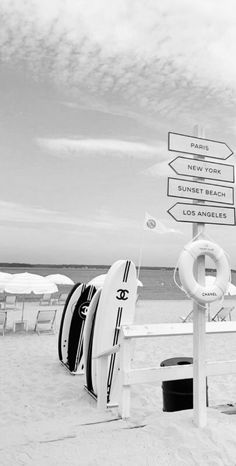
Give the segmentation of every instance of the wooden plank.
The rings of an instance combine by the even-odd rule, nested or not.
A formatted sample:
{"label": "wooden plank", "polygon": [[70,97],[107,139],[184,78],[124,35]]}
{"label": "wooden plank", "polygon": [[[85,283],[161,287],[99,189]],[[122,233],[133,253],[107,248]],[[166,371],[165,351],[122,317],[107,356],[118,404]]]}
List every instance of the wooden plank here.
{"label": "wooden plank", "polygon": [[207,362],[206,367],[208,377],[209,376],[214,376],[230,374],[236,374],[236,360],[229,360],[225,361],[217,361]]}
{"label": "wooden plank", "polygon": [[[133,369],[129,371],[124,371],[123,380],[124,385],[140,384],[160,382],[165,381],[182,379],[193,378],[193,364],[188,364],[186,365],[177,366],[153,367],[137,369]],[[222,361],[206,362],[206,376],[217,376],[229,374],[236,374],[236,359],[231,361]]]}
{"label": "wooden plank", "polygon": [[115,353],[119,352],[120,348],[120,344],[117,344],[102,352],[97,355],[93,356],[93,359],[97,359],[102,358],[106,356],[108,356]]}
{"label": "wooden plank", "polygon": [[125,375],[131,371],[131,349],[132,351],[131,345],[132,341],[130,340],[124,339],[124,335],[121,329],[121,342],[120,365],[120,389],[119,412],[120,416],[121,414],[122,419],[126,419],[130,417],[131,392],[131,388],[129,384],[125,383]]}
{"label": "wooden plank", "polygon": [[107,406],[107,384],[108,364],[108,357],[103,357],[98,359],[97,374],[97,408],[102,411],[106,410]]}
{"label": "wooden plank", "polygon": [[[160,324],[138,325],[126,325],[122,326],[125,338],[140,338],[168,336],[187,335],[193,335],[193,323],[175,323],[171,324],[167,323],[168,324]],[[236,321],[230,321],[226,322],[206,322],[206,333],[209,334],[228,333],[232,333],[236,332]]]}
{"label": "wooden plank", "polygon": [[192,363],[187,365],[175,366],[153,367],[138,369],[133,369],[128,372],[124,371],[124,385],[141,384],[157,382],[168,380],[173,380],[184,379],[193,377],[193,367]]}

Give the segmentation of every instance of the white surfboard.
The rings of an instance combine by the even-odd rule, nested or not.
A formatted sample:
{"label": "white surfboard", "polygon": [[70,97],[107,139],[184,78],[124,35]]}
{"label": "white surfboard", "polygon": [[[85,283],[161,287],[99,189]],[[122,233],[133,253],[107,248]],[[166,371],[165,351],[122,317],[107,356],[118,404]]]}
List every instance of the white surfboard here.
{"label": "white surfboard", "polygon": [[58,350],[59,358],[62,364],[67,364],[68,354],[68,340],[71,322],[76,304],[81,294],[85,288],[85,284],[81,284],[78,286],[73,288],[71,293],[66,301],[63,311],[59,333],[58,344]]}
{"label": "white surfboard", "polygon": [[[91,351],[92,378],[93,392],[97,395],[97,381],[98,373],[97,368],[98,362],[93,357],[113,346],[119,343],[120,326],[123,324],[132,324],[134,319],[137,293],[137,277],[135,265],[132,261],[126,260],[119,260],[112,265],[107,274],[97,306],[95,323],[93,331],[92,352]],[[119,353],[111,355],[109,359],[107,379],[107,399],[109,404],[116,404],[118,401],[118,382],[117,377],[119,369]]]}

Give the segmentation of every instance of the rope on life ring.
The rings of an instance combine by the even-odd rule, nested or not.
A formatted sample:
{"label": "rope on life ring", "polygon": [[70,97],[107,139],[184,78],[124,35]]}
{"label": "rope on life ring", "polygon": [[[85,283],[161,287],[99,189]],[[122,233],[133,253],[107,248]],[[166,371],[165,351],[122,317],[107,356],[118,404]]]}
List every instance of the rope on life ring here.
{"label": "rope on life ring", "polygon": [[[222,298],[227,288],[230,276],[230,267],[226,256],[222,248],[215,243],[207,240],[197,240],[185,246],[181,254],[178,262],[179,268],[179,275],[182,286],[186,293],[199,303],[201,304],[213,302]],[[216,279],[212,286],[201,286],[196,280],[193,273],[194,264],[198,257],[203,255],[207,255],[214,260],[216,267]]]}

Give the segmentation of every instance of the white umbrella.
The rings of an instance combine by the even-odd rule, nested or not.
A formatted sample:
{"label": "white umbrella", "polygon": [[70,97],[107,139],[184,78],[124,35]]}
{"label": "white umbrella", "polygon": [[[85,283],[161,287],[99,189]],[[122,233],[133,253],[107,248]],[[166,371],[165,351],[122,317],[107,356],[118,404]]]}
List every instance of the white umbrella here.
{"label": "white umbrella", "polygon": [[[4,290],[9,293],[18,294],[29,294],[32,292],[36,294],[53,293],[59,290],[56,284],[50,282],[46,278],[36,274],[32,274],[27,272],[22,273],[14,274],[5,285]],[[24,303],[23,301],[22,316],[23,321],[24,307]]]}
{"label": "white umbrella", "polygon": [[91,280],[89,282],[87,285],[87,286],[92,285],[99,288],[103,286],[106,276],[106,274],[103,274],[99,275],[95,277]]}
{"label": "white umbrella", "polygon": [[4,290],[5,284],[9,281],[12,276],[12,274],[5,272],[0,272],[0,292],[3,292]]}
{"label": "white umbrella", "polygon": [[[234,285],[230,282],[228,282],[227,288],[225,293],[223,294],[226,295],[236,295],[236,286]],[[206,275],[205,278],[205,285],[208,286],[212,286],[214,283],[216,279],[216,277],[211,275]]]}
{"label": "white umbrella", "polygon": [[51,282],[56,284],[67,285],[73,285],[74,283],[74,281],[67,276],[66,275],[58,274],[51,274],[44,277],[47,279]]}
{"label": "white umbrella", "polygon": [[[87,286],[92,285],[99,288],[103,286],[105,279],[107,275],[108,274],[102,274],[95,277],[91,280],[90,281],[87,285]],[[138,286],[142,287],[143,285],[141,281],[137,279],[137,286]]]}
{"label": "white umbrella", "polygon": [[[236,287],[230,282],[228,282],[228,285],[226,290],[224,294],[225,296],[230,295],[236,295]],[[206,275],[205,278],[205,286],[211,286],[215,283],[216,277],[211,275]],[[210,320],[210,302],[208,305],[208,320]]]}
{"label": "white umbrella", "polygon": [[229,295],[231,296],[236,295],[236,286],[230,282],[229,281],[228,285],[225,295]]}

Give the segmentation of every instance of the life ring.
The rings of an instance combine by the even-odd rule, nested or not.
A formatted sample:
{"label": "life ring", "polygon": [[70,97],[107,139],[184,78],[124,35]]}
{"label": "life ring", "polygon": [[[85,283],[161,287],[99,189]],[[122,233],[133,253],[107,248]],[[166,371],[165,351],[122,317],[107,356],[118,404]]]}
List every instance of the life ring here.
{"label": "life ring", "polygon": [[[227,288],[230,276],[230,270],[228,261],[222,248],[216,244],[207,240],[196,240],[186,246],[182,252],[179,259],[179,278],[186,293],[199,303],[209,303],[221,299]],[[216,279],[212,286],[202,286],[196,281],[193,272],[194,263],[200,255],[206,255],[213,259],[216,266]]]}

